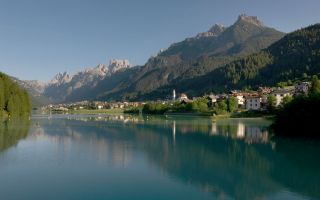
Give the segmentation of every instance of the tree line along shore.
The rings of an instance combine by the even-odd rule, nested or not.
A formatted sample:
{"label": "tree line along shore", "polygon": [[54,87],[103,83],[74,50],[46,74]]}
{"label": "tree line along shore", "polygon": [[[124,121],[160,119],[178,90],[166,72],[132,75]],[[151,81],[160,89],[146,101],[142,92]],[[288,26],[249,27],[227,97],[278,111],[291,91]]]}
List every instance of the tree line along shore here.
{"label": "tree line along shore", "polygon": [[27,91],[26,91],[22,89],[13,81],[8,76],[3,73],[0,72],[0,118],[4,118],[21,117],[29,116],[31,112],[31,102],[28,94]]}

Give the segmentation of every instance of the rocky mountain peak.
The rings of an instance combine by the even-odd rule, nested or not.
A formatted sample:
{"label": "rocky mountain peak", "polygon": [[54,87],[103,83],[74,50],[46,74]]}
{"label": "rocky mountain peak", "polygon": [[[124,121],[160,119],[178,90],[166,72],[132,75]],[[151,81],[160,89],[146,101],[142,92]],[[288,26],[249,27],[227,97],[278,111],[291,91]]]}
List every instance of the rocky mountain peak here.
{"label": "rocky mountain peak", "polygon": [[89,68],[79,72],[76,74],[84,74],[93,75],[102,76],[106,76],[106,75],[108,72],[108,67],[107,69],[106,65],[102,64],[97,65],[95,68]]}
{"label": "rocky mountain peak", "polygon": [[226,28],[225,29],[224,25],[218,24],[216,24],[212,26],[207,32],[199,33],[196,37],[196,38],[211,37],[216,37],[220,35]]}
{"label": "rocky mountain peak", "polygon": [[245,14],[241,14],[241,16],[240,14],[236,23],[244,22],[248,23],[253,24],[260,27],[264,27],[264,26],[263,22],[259,20],[257,16],[249,16]]}
{"label": "rocky mountain peak", "polygon": [[73,85],[72,88],[78,88],[89,83],[95,82],[101,80],[107,76],[118,71],[118,70],[125,69],[131,67],[131,66],[128,60],[120,60],[115,59],[111,60],[108,66],[103,64],[100,64],[93,68],[90,68],[84,69],[78,72],[72,76],[67,73],[68,72],[60,73],[56,74],[52,80],[50,81],[49,85],[58,86],[62,85],[69,84]]}
{"label": "rocky mountain peak", "polygon": [[46,83],[36,80],[21,80],[15,77],[10,77],[10,78],[23,88],[25,89],[34,95],[36,95],[38,96],[43,93],[47,85]]}
{"label": "rocky mountain peak", "polygon": [[45,88],[47,85],[46,83],[36,80],[25,80],[24,83],[28,85],[31,89],[32,88],[39,93],[43,93],[45,89]]}
{"label": "rocky mountain peak", "polygon": [[126,69],[131,67],[131,65],[128,60],[124,60],[112,59],[109,64],[108,68],[110,73],[114,73],[122,69]]}
{"label": "rocky mountain peak", "polygon": [[107,68],[104,64],[100,64],[96,66],[96,70],[105,71],[107,70]]}
{"label": "rocky mountain peak", "polygon": [[213,33],[211,34],[217,35],[221,34],[225,29],[224,25],[220,24],[216,24],[214,25],[210,28],[208,32]]}
{"label": "rocky mountain peak", "polygon": [[61,84],[70,82],[72,78],[67,72],[63,72],[65,73],[60,73],[56,74],[52,80],[51,80],[50,84],[60,85]]}
{"label": "rocky mountain peak", "polygon": [[112,76],[112,74],[119,70],[124,69],[131,67],[131,66],[128,60],[111,60],[109,65],[100,64],[95,67],[88,68],[81,70],[77,72],[71,76],[66,72],[62,73],[58,73],[51,81],[45,89],[43,94],[48,97],[55,102],[61,102],[65,101],[68,96],[72,96],[74,94],[78,91],[89,90],[97,86],[99,82],[107,77]]}

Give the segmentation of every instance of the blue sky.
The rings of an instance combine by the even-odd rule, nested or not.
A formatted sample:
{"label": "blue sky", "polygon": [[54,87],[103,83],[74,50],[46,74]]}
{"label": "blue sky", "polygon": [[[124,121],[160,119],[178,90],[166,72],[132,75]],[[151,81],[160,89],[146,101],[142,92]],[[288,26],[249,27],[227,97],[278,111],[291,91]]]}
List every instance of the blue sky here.
{"label": "blue sky", "polygon": [[158,52],[161,48],[165,48],[174,42],[180,41],[187,37],[194,36],[199,32],[206,31],[212,25],[216,23],[231,25],[241,13],[258,16],[266,25],[282,31],[287,32],[316,23],[320,22],[320,0],[314,0],[180,0],[0,0],[0,70],[21,79],[33,79],[48,81],[57,73],[66,71],[72,73],[87,67],[93,67],[100,63],[107,63],[111,58],[128,59],[134,64],[144,64],[150,56]]}

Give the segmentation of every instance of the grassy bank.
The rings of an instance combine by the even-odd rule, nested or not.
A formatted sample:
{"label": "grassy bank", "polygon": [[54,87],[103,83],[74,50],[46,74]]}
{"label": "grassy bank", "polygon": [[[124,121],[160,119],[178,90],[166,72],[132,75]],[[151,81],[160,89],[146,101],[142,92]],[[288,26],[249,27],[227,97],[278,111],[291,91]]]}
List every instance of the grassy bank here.
{"label": "grassy bank", "polygon": [[106,109],[94,110],[90,110],[84,109],[82,110],[75,110],[68,112],[71,114],[116,114],[123,113],[124,110],[122,109]]}
{"label": "grassy bank", "polygon": [[170,112],[165,112],[164,115],[177,115],[192,116],[211,116],[214,114],[211,112],[172,112],[168,111]]}
{"label": "grassy bank", "polygon": [[233,118],[268,118],[272,119],[274,116],[274,115],[264,111],[255,112],[249,111],[245,111],[241,112],[235,113],[230,114],[230,117]]}
{"label": "grassy bank", "polygon": [[125,111],[122,109],[106,109],[94,110],[84,109],[80,109],[82,110],[77,110],[61,111],[47,111],[48,113],[55,114],[121,114]]}

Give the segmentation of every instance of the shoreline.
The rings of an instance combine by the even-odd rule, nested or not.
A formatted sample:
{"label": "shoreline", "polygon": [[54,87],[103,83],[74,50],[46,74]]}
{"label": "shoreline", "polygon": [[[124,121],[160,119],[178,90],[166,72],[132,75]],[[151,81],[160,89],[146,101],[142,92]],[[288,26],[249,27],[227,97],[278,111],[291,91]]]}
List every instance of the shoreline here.
{"label": "shoreline", "polygon": [[54,114],[61,115],[101,115],[105,114],[106,115],[115,115],[120,114],[129,115],[160,116],[176,116],[195,117],[208,117],[213,119],[214,121],[222,119],[267,119],[271,120],[275,117],[272,115],[236,115],[232,114],[216,115],[212,113],[204,113],[196,112],[194,113],[190,112],[186,113],[182,112],[167,112],[163,114],[156,114],[126,113],[125,114],[124,109],[103,109],[99,110],[79,110],[67,112],[62,112],[57,111],[53,112],[43,112],[38,113],[36,112],[32,114],[32,116],[37,115],[56,115]]}

